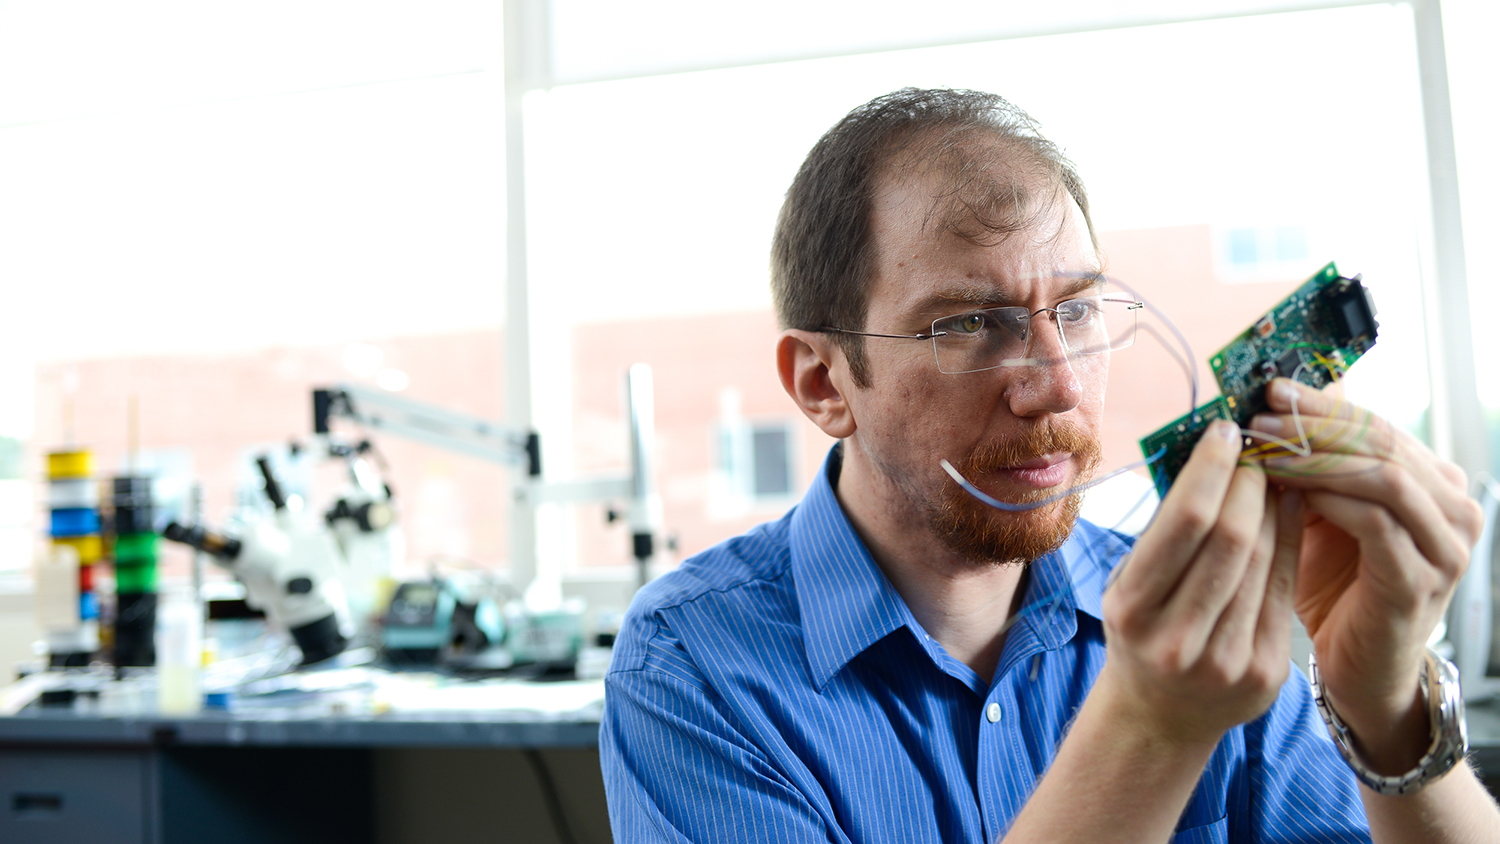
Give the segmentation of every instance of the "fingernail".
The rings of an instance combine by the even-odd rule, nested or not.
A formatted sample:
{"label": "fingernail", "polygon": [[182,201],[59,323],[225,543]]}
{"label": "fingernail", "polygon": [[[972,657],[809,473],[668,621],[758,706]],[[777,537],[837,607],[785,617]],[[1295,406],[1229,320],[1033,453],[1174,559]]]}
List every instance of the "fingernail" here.
{"label": "fingernail", "polygon": [[1214,429],[1215,433],[1227,442],[1238,444],[1241,436],[1239,426],[1231,420],[1217,420],[1214,424]]}
{"label": "fingernail", "polygon": [[1262,414],[1254,417],[1251,422],[1251,428],[1262,432],[1274,434],[1280,433],[1283,428],[1283,422],[1279,417],[1271,415]]}
{"label": "fingernail", "polygon": [[1297,396],[1297,391],[1290,380],[1278,379],[1273,385],[1273,389],[1280,400],[1289,403],[1294,402]]}

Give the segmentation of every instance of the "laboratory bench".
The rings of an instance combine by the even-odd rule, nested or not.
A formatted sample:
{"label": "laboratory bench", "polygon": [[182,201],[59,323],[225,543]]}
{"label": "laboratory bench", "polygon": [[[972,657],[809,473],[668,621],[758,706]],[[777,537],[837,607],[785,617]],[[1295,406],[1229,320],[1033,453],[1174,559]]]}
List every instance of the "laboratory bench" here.
{"label": "laboratory bench", "polygon": [[190,715],[164,715],[138,702],[81,697],[70,706],[30,705],[0,720],[0,841],[171,844],[214,841],[218,844],[381,842],[606,842],[610,840],[597,747],[603,681],[461,683],[444,679],[427,687],[407,682],[390,694],[291,691]]}
{"label": "laboratory bench", "polygon": [[[0,720],[0,798],[6,800],[0,834],[4,842],[168,842],[273,842],[333,844],[340,842],[605,842],[610,840],[597,747],[602,682],[447,684],[390,704],[309,695],[187,716],[165,716],[148,712],[102,714],[96,706],[28,707]],[[1468,707],[1473,757],[1493,790],[1500,784],[1500,699]]]}

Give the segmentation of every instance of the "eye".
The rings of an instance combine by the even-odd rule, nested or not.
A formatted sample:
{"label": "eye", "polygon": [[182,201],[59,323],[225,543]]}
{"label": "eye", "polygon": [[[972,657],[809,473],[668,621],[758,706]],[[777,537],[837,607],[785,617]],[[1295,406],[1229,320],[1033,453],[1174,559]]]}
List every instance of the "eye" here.
{"label": "eye", "polygon": [[1057,309],[1058,317],[1070,323],[1082,323],[1090,321],[1097,317],[1100,312],[1100,303],[1092,298],[1070,300],[1060,304]]}
{"label": "eye", "polygon": [[975,312],[961,315],[957,317],[955,321],[960,332],[968,334],[976,333],[984,329],[986,321],[984,315],[980,313]]}

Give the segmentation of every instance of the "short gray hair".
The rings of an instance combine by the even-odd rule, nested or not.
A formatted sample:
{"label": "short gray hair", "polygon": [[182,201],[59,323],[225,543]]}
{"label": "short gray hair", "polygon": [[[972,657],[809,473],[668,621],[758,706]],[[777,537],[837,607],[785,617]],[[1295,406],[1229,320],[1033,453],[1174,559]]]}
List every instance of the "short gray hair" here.
{"label": "short gray hair", "polygon": [[[1039,182],[1063,188],[1081,208],[1092,240],[1097,244],[1084,186],[1074,167],[1057,146],[1041,135],[1038,122],[998,95],[968,90],[906,88],[873,100],[853,110],[820,139],[807,156],[788,191],[775,228],[771,256],[771,287],[780,326],[814,331],[831,326],[862,331],[868,307],[868,290],[875,252],[871,230],[873,191],[892,166],[936,169],[949,177],[949,187],[936,197],[931,214],[940,226],[975,242],[996,243],[1012,232],[1025,229],[1041,210],[1026,188]],[[862,337],[834,333],[847,358],[857,386],[870,385]]]}

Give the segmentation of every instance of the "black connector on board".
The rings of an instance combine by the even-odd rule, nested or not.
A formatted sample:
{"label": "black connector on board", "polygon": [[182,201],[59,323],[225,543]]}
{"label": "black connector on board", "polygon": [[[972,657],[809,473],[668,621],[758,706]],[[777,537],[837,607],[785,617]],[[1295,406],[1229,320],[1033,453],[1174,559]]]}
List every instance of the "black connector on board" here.
{"label": "black connector on board", "polygon": [[1344,279],[1330,297],[1330,302],[1334,323],[1338,330],[1340,342],[1346,344],[1361,338],[1374,339],[1379,325],[1375,319],[1375,306],[1369,292],[1360,282],[1360,277],[1351,279]]}

